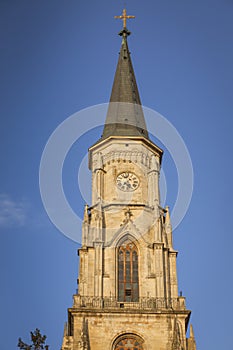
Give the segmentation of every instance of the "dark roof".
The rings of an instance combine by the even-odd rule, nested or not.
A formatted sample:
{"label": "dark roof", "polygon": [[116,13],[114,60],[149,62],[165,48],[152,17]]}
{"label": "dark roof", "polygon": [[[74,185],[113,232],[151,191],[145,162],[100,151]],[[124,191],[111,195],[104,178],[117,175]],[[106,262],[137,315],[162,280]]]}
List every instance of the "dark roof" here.
{"label": "dark roof", "polygon": [[112,136],[142,136],[148,138],[148,134],[140,99],[132,63],[127,41],[127,36],[131,33],[125,28],[119,33],[122,37],[122,42],[112,90],[110,101],[102,137],[102,139]]}

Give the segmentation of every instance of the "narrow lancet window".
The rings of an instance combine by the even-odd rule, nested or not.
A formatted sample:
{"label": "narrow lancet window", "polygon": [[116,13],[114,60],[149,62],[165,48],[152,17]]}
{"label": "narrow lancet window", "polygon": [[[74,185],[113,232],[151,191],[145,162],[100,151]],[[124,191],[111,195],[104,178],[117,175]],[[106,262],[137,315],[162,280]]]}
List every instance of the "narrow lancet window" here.
{"label": "narrow lancet window", "polygon": [[137,302],[139,298],[138,277],[138,253],[137,248],[135,244],[131,242],[126,242],[120,246],[118,250],[118,300],[126,302]]}

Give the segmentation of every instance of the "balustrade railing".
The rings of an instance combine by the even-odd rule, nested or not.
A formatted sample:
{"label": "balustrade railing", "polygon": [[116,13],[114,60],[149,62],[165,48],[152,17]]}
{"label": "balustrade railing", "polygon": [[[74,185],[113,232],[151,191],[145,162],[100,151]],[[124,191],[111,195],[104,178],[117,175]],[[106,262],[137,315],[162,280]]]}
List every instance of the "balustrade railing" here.
{"label": "balustrade railing", "polygon": [[138,302],[129,302],[119,301],[113,297],[98,297],[86,296],[74,295],[74,307],[80,308],[103,309],[124,309],[129,310],[133,309],[144,310],[160,310],[164,309],[185,310],[185,298],[180,296],[176,298],[159,298],[145,297],[139,298]]}

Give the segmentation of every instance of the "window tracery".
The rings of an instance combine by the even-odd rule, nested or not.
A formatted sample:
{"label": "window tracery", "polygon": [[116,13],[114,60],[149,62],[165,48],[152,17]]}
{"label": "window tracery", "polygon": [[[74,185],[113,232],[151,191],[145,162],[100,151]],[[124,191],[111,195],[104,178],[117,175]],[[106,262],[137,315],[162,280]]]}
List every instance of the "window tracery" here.
{"label": "window tracery", "polygon": [[132,242],[127,241],[121,245],[118,249],[118,300],[126,302],[137,302],[139,298],[138,275],[138,251],[136,245]]}
{"label": "window tracery", "polygon": [[115,350],[143,350],[143,348],[142,343],[143,343],[142,339],[137,336],[135,336],[130,334],[122,337],[116,342],[113,348]]}

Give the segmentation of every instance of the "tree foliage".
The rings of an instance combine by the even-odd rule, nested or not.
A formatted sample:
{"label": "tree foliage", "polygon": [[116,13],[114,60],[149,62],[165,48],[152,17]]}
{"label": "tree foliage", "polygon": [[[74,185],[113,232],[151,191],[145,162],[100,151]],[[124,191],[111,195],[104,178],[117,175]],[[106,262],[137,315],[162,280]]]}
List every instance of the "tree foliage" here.
{"label": "tree foliage", "polygon": [[50,346],[46,345],[45,346],[46,338],[47,338],[46,335],[43,335],[41,334],[39,329],[37,327],[34,332],[30,332],[31,338],[31,345],[24,343],[21,338],[19,338],[18,343],[18,347],[22,350],[44,350],[42,349],[48,350]]}

